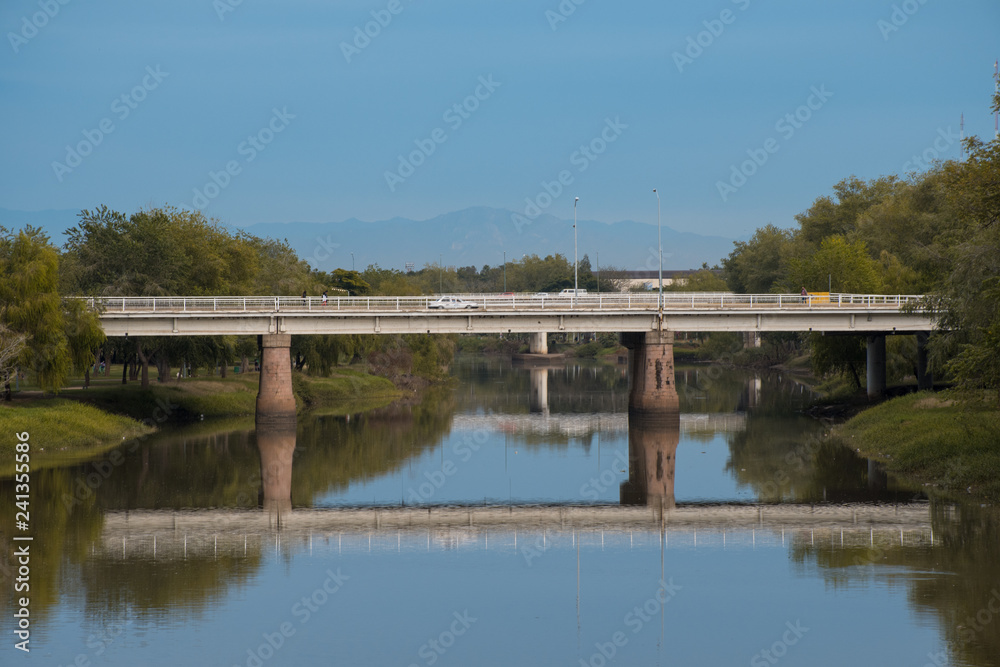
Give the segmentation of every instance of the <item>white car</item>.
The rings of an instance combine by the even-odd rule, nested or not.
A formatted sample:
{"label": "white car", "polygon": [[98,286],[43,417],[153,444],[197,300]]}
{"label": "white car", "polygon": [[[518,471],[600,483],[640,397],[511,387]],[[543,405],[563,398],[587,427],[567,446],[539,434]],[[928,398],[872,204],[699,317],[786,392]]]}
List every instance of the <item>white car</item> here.
{"label": "white car", "polygon": [[573,297],[575,291],[575,296],[587,296],[587,289],[580,289],[576,290],[569,288],[561,291],[558,296],[564,298],[569,297]]}
{"label": "white car", "polygon": [[533,298],[540,299],[550,298],[550,297],[549,293],[545,292],[538,292],[533,295]]}
{"label": "white car", "polygon": [[454,296],[444,296],[428,304],[428,309],[475,309],[479,307],[478,304],[464,300]]}

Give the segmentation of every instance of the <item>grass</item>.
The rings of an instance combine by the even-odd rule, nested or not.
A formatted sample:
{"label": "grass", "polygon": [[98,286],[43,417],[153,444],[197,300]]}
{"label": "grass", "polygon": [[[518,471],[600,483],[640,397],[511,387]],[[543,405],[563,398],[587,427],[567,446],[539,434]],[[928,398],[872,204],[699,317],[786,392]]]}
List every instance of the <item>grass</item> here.
{"label": "grass", "polygon": [[[30,432],[32,447],[32,468],[66,464],[89,459],[127,440],[154,432],[160,424],[235,419],[252,427],[259,381],[258,373],[233,374],[224,379],[212,376],[191,378],[161,384],[153,380],[144,390],[135,381],[123,386],[118,378],[96,378],[89,389],[75,388],[63,390],[57,398],[23,391],[11,404],[0,403],[0,433],[12,434],[0,440],[0,478],[14,473],[14,433]],[[401,396],[402,392],[388,380],[351,369],[338,368],[330,378],[318,378],[293,373],[293,387],[300,410],[318,411],[322,414],[343,414],[382,406]]]}
{"label": "grass", "polygon": [[109,414],[95,407],[66,399],[47,399],[45,400],[19,401],[0,405],[0,433],[6,434],[0,441],[0,477],[10,476],[14,471],[15,433],[29,432],[31,447],[31,469],[70,464],[91,458],[127,440],[146,435],[154,431],[152,427],[125,416]]}
{"label": "grass", "polygon": [[941,393],[920,392],[889,400],[858,415],[836,429],[834,433],[843,443],[865,456],[882,461],[889,472],[918,482],[948,494],[970,494],[992,502],[1000,502],[1000,412],[994,402],[986,402],[984,395],[950,390]]}

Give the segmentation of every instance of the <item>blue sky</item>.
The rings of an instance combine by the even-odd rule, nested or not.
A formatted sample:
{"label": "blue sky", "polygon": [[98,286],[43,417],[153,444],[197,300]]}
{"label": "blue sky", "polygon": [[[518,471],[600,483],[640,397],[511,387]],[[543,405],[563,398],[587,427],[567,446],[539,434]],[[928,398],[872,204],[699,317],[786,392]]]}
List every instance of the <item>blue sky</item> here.
{"label": "blue sky", "polygon": [[912,169],[913,155],[958,158],[959,115],[965,113],[966,133],[992,137],[993,62],[1000,53],[1000,4],[993,0],[840,0],[833,2],[726,0],[676,2],[581,0],[282,0],[178,0],[168,3],[63,0],[7,0],[0,9],[0,114],[4,121],[4,158],[0,167],[0,207],[22,210],[91,208],[103,203],[128,212],[147,205],[196,206],[230,224],[407,217],[421,219],[475,205],[525,211],[529,198],[557,217],[571,218],[576,195],[583,218],[608,222],[627,219],[656,223],[655,186],[662,194],[663,223],[681,230],[743,238],[770,221],[783,227],[840,179],[852,174],[865,178]]}

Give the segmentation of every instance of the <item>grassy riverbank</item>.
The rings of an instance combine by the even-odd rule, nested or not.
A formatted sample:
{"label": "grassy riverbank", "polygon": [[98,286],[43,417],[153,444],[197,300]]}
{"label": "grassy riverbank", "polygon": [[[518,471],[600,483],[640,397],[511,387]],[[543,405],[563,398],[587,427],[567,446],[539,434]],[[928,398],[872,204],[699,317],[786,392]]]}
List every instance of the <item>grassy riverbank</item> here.
{"label": "grassy riverbank", "polygon": [[0,404],[0,433],[5,434],[0,440],[0,478],[14,473],[15,433],[29,432],[31,470],[56,465],[65,465],[91,458],[124,441],[152,433],[156,429],[132,418],[107,413],[96,407],[65,399],[48,400]]}
{"label": "grassy riverbank", "polygon": [[[126,440],[152,433],[158,425],[228,418],[250,418],[254,415],[259,379],[257,372],[226,377],[188,378],[161,384],[153,381],[147,390],[134,383],[95,382],[89,389],[66,389],[57,397],[19,394],[11,404],[0,403],[0,433],[30,432],[32,445],[32,468],[66,464],[92,457]],[[331,377],[319,378],[293,373],[293,388],[300,411],[321,409],[325,415],[383,406],[402,396],[403,392],[389,380],[350,369],[337,369]],[[13,473],[14,438],[0,438],[0,477]]]}
{"label": "grassy riverbank", "polygon": [[834,430],[834,434],[845,444],[865,456],[882,462],[888,472],[923,484],[946,493],[971,495],[992,502],[1000,502],[1000,412],[994,403],[979,395],[949,390],[941,393],[921,392],[893,399],[864,411]]}

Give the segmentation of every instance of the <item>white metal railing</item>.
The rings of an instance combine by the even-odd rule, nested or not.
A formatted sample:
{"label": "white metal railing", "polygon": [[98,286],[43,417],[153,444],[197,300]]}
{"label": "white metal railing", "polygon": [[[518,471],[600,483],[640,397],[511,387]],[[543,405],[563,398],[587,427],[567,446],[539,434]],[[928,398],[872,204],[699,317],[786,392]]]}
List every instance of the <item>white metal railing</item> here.
{"label": "white metal railing", "polygon": [[[435,312],[433,306],[439,296],[361,296],[353,297],[331,296],[325,305],[320,297],[268,296],[216,296],[190,297],[174,296],[170,297],[83,297],[91,308],[99,307],[109,313],[154,313],[166,316],[181,313],[239,313],[283,312],[296,313],[377,312]],[[819,295],[707,293],[668,292],[663,294],[663,310],[687,311],[691,310],[804,309],[830,310],[842,308],[899,310],[906,306],[919,308],[924,296],[917,295],[825,294]],[[613,293],[591,294],[572,297],[555,295],[543,297],[530,294],[451,294],[481,311],[577,310],[584,311],[657,311],[659,307],[658,293]],[[461,312],[468,312],[459,304]]]}

